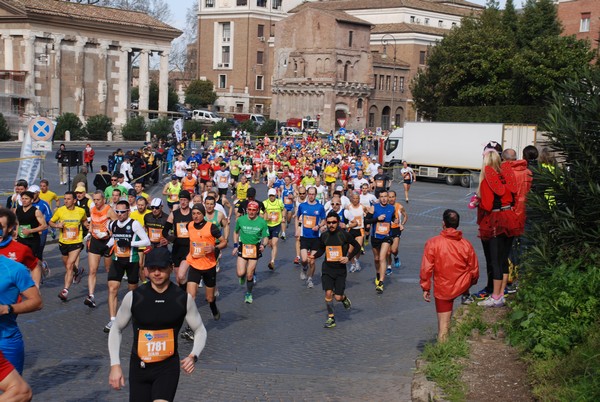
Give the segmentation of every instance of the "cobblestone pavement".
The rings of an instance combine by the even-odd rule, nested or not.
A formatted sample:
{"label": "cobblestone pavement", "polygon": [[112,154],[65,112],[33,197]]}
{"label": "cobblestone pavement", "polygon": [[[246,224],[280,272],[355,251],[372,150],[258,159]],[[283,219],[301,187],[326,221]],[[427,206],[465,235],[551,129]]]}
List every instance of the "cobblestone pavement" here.
{"label": "cobblestone pavement", "polygon": [[[378,296],[373,287],[374,272],[371,246],[367,247],[362,271],[348,274],[347,294],[353,303],[351,311],[345,311],[339,303],[336,307],[337,328],[323,329],[326,313],[323,291],[317,278],[314,289],[307,289],[299,278],[299,267],[292,262],[295,256],[293,240],[282,241],[275,272],[267,270],[270,250],[260,261],[253,305],[243,303],[244,289],[238,283],[230,247],[222,259],[218,282],[221,295],[217,302],[223,315],[219,322],[214,322],[206,303],[201,296],[196,299],[208,331],[208,341],[192,375],[182,374],[176,401],[288,401],[293,400],[408,401],[414,361],[425,343],[434,338],[436,331],[435,306],[423,302],[418,277],[422,249],[426,239],[440,232],[442,211],[446,208],[455,208],[461,215],[461,228],[474,245],[483,263],[483,253],[476,237],[475,212],[466,209],[469,189],[437,183],[417,182],[411,189],[411,202],[406,206],[410,217],[400,245],[402,265],[386,282],[385,292]],[[87,288],[87,274],[80,284],[72,287],[69,302],[63,303],[57,298],[64,272],[56,245],[52,244],[45,251],[53,272],[41,289],[45,306],[41,312],[20,316],[19,324],[24,334],[26,346],[25,378],[32,385],[35,401],[120,401],[129,399],[127,390],[115,391],[108,387],[109,364],[106,335],[102,330],[108,320],[106,272],[99,273],[96,295],[98,307],[93,311],[83,304]],[[128,327],[123,334],[122,361],[126,375],[132,335]],[[192,344],[182,340],[180,345],[181,354],[188,353]],[[266,189],[261,183],[258,196],[265,197]],[[83,252],[82,265],[87,268],[87,260]],[[127,292],[123,283],[119,299]],[[395,183],[394,187],[402,198],[401,189]]]}

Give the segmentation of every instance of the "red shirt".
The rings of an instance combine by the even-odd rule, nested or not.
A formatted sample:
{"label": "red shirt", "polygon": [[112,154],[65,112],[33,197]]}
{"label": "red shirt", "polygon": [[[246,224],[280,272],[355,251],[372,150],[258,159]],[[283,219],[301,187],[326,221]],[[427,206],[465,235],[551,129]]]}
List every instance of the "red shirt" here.
{"label": "red shirt", "polygon": [[203,163],[198,166],[199,173],[200,171],[200,175],[199,177],[204,180],[210,180],[210,172],[212,168],[210,167],[212,166],[207,163]]}
{"label": "red shirt", "polygon": [[29,247],[14,240],[13,240],[4,247],[0,248],[0,254],[3,255],[12,260],[20,263],[26,266],[30,271],[34,270],[37,266],[38,262],[38,258],[34,256],[32,251]]}

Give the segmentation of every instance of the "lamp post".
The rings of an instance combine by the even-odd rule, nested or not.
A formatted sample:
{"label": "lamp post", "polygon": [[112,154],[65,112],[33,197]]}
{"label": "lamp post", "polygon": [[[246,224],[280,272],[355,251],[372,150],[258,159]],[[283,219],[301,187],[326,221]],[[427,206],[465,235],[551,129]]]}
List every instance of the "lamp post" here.
{"label": "lamp post", "polygon": [[280,69],[282,59],[284,62],[284,66],[288,67],[287,66],[287,59],[288,55],[286,54],[280,54],[277,60],[277,71],[275,79],[275,91],[278,97],[276,105],[276,112],[277,130],[279,130],[279,113],[280,105],[279,88],[279,84],[281,79],[280,74]]}
{"label": "lamp post", "polygon": [[394,86],[396,77],[395,76],[396,62],[397,58],[396,39],[390,34],[384,34],[381,39],[381,42],[383,46],[383,51],[382,58],[385,59],[387,58],[387,46],[390,40],[393,41],[393,51],[394,49],[393,58],[393,70],[391,84],[391,101],[390,105],[391,109],[390,114],[390,126],[389,128],[393,129],[395,125],[394,95],[395,90]]}

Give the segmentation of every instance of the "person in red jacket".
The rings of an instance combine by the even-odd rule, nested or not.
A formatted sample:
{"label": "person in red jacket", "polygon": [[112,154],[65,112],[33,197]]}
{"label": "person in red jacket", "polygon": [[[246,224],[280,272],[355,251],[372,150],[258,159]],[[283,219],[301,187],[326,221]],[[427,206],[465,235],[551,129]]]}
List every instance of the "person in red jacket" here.
{"label": "person in red jacket", "polygon": [[426,302],[431,302],[431,293],[432,277],[435,282],[434,296],[438,320],[438,341],[442,342],[446,340],[452,313],[454,299],[468,290],[472,285],[476,284],[479,277],[479,265],[475,251],[471,243],[462,237],[462,232],[457,229],[460,222],[460,216],[456,211],[448,209],[443,212],[443,229],[440,235],[433,237],[426,242],[422,259],[420,274],[420,285],[423,291],[423,297]]}
{"label": "person in red jacket", "polygon": [[87,146],[86,147],[83,152],[83,159],[85,164],[90,172],[93,172],[93,164],[95,153],[94,149],[93,149],[89,143],[85,145]]}

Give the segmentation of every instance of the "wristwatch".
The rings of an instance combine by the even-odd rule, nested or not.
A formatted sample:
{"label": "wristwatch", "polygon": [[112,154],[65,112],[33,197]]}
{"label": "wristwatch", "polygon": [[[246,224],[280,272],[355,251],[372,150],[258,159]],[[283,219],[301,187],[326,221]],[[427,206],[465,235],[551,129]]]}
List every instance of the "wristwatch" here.
{"label": "wristwatch", "polygon": [[13,308],[11,304],[10,304],[8,305],[7,306],[8,310],[7,314],[13,314]]}
{"label": "wristwatch", "polygon": [[198,356],[194,355],[193,354],[193,359],[194,363],[196,363],[198,359]]}

